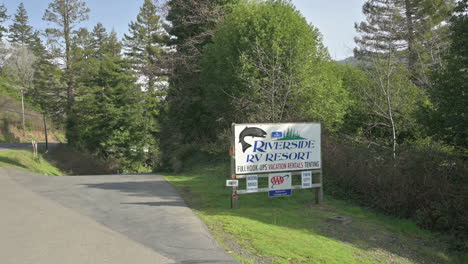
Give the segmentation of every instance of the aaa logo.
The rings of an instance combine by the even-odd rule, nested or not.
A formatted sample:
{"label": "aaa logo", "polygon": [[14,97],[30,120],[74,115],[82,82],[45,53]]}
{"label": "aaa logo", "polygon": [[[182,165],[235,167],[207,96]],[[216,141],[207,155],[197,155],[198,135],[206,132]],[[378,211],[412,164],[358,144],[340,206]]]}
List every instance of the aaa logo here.
{"label": "aaa logo", "polygon": [[285,180],[289,178],[289,175],[285,175],[287,176],[276,176],[272,177],[270,181],[272,184],[271,188],[272,187],[273,188],[277,185],[279,185],[283,183],[284,183]]}

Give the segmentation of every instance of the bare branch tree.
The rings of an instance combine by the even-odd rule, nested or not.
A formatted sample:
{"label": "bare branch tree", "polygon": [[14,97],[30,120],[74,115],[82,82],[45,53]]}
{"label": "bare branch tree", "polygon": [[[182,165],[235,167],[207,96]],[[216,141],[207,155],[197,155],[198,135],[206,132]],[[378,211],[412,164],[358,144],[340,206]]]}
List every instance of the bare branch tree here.
{"label": "bare branch tree", "polygon": [[7,75],[11,77],[14,82],[13,87],[19,90],[21,95],[22,107],[22,121],[23,135],[25,132],[25,115],[24,100],[24,96],[27,91],[32,88],[33,84],[35,70],[33,66],[37,59],[33,52],[28,49],[26,45],[21,45],[12,47],[10,56],[7,61],[4,69]]}
{"label": "bare branch tree", "polygon": [[247,86],[249,93],[238,96],[231,95],[237,99],[232,101],[236,104],[236,108],[243,112],[243,116],[252,122],[258,121],[277,122],[287,119],[288,114],[287,107],[291,102],[292,97],[298,94],[303,90],[300,86],[301,81],[297,73],[292,67],[292,61],[291,54],[281,54],[278,50],[271,52],[266,50],[259,45],[253,44],[250,51],[242,53],[240,60],[244,66],[238,74],[238,78]]}

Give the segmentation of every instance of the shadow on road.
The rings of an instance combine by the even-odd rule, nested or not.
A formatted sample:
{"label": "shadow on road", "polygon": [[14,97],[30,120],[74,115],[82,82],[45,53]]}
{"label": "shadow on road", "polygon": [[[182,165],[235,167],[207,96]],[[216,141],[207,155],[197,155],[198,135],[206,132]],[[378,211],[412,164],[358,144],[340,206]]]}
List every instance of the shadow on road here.
{"label": "shadow on road", "polygon": [[163,199],[164,201],[151,202],[147,202],[129,203],[127,204],[143,205],[152,206],[164,206],[162,205],[171,206],[185,206],[183,201],[174,191],[173,187],[163,181],[151,180],[147,180],[143,181],[128,181],[110,182],[91,184],[82,184],[88,188],[94,188],[106,190],[111,190],[118,191],[124,193],[129,196],[140,197],[157,197]]}
{"label": "shadow on road", "polygon": [[120,204],[131,205],[136,205],[153,206],[179,206],[184,207],[186,206],[184,202],[180,201],[166,201],[164,202],[149,202],[131,203],[122,203]]}

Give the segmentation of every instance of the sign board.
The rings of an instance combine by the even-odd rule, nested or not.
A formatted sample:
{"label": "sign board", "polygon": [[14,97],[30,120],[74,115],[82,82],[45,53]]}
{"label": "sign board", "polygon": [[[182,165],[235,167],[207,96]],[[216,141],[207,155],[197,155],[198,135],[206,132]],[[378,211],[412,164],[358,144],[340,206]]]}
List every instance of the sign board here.
{"label": "sign board", "polygon": [[292,193],[291,189],[292,187],[292,174],[289,172],[285,173],[275,173],[269,174],[269,196],[271,197],[290,196]]}
{"label": "sign board", "polygon": [[286,190],[281,190],[269,191],[269,197],[276,197],[291,196],[292,194],[292,190],[290,189]]}
{"label": "sign board", "polygon": [[246,182],[247,192],[251,193],[256,192],[258,192],[258,176],[256,175],[247,175],[246,178]]}
{"label": "sign board", "polygon": [[235,174],[267,173],[272,172],[309,170],[321,168],[321,128],[319,123],[280,123],[276,124],[234,124],[234,134]]}
{"label": "sign board", "polygon": [[304,189],[307,188],[312,188],[312,171],[303,171],[301,177],[302,175],[302,181],[301,181],[303,190]]}
{"label": "sign board", "polygon": [[226,186],[237,187],[238,187],[238,180],[226,180]]}

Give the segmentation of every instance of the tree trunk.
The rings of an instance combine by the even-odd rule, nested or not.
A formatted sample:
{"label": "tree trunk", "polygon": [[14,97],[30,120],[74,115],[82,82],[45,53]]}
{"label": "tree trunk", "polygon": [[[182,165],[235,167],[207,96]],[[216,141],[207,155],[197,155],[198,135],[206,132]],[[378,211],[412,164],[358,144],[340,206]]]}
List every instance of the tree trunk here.
{"label": "tree trunk", "polygon": [[413,19],[413,12],[411,2],[410,0],[405,0],[405,11],[407,28],[406,37],[408,44],[408,67],[414,77],[416,71],[415,66],[417,58],[417,53],[415,49],[415,33]]}

